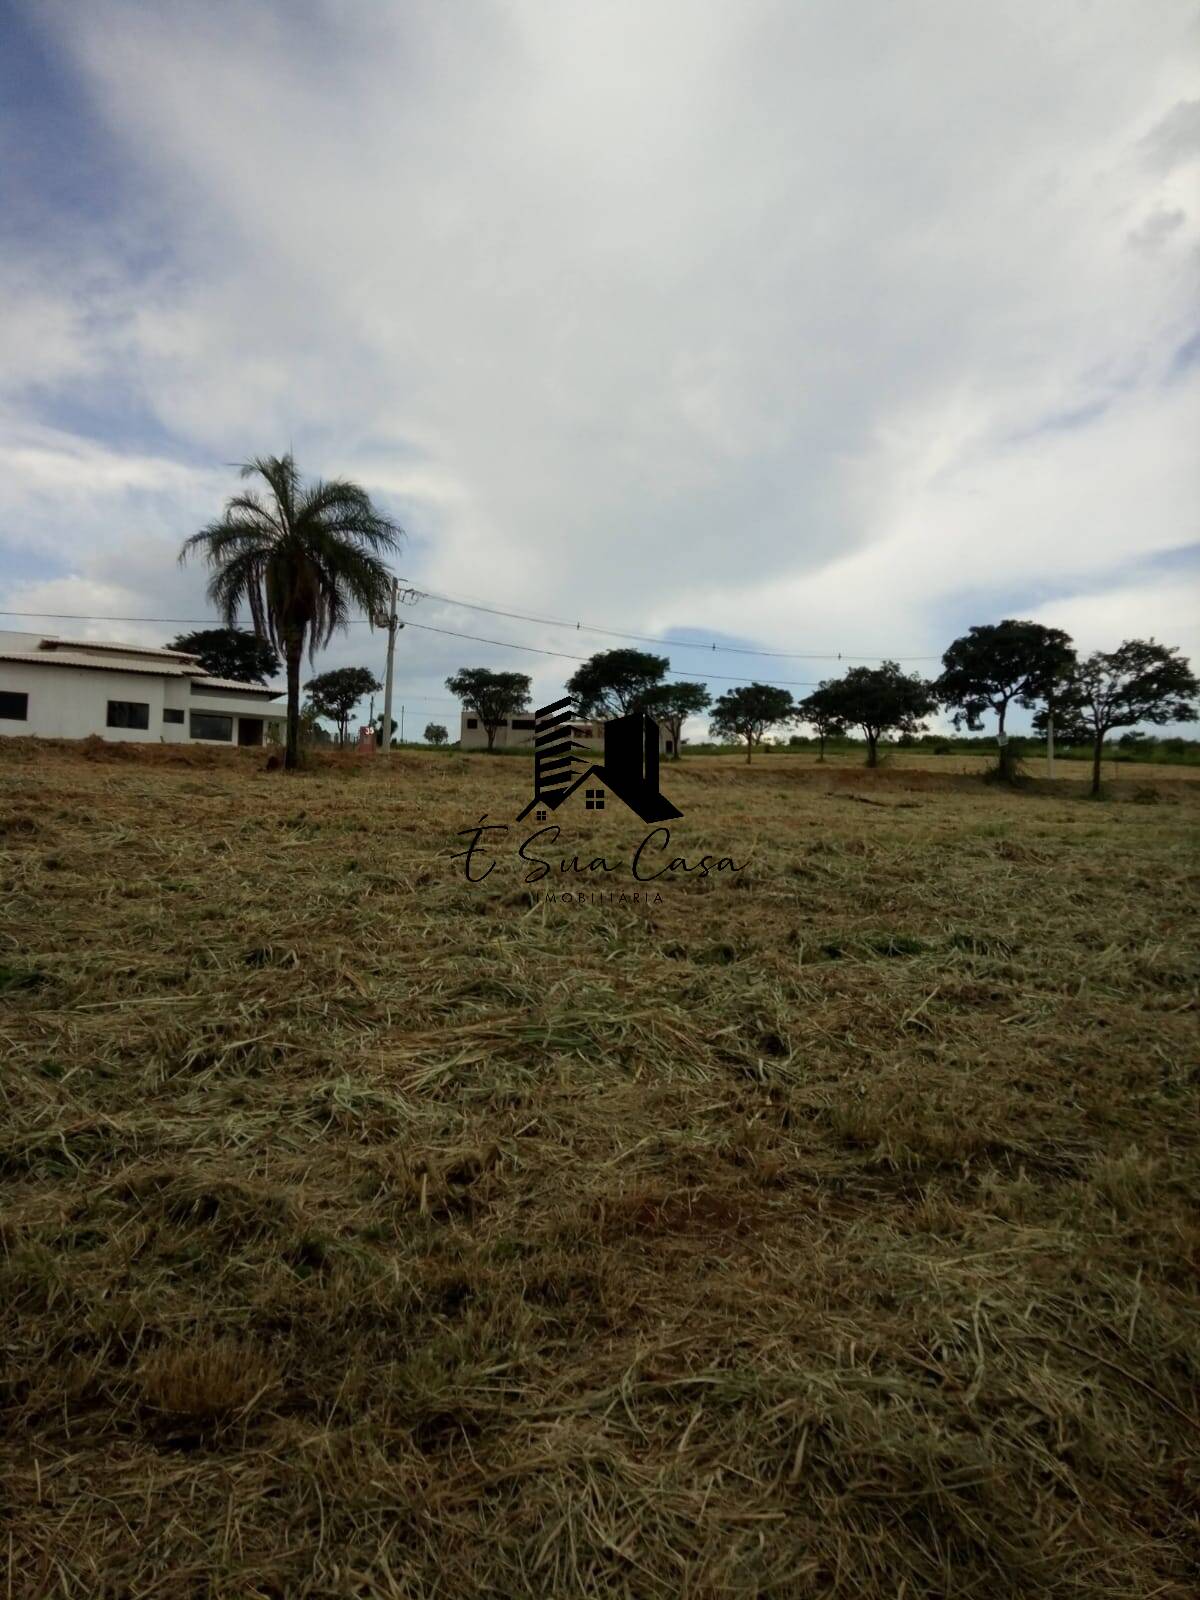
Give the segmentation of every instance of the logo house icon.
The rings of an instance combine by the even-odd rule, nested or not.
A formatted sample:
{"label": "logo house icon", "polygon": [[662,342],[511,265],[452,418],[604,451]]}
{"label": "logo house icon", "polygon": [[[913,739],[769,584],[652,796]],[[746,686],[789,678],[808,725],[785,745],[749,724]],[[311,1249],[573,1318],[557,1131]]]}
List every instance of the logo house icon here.
{"label": "logo house icon", "polygon": [[589,753],[571,737],[571,725],[578,712],[569,696],[537,710],[535,720],[534,796],[516,818],[522,822],[535,808],[554,812],[584,784],[586,810],[603,810],[606,793],[611,792],[644,822],[655,823],[681,817],[682,813],[663,796],[659,789],[659,728],[648,714],[636,711],[603,723],[603,763],[592,762],[579,772],[577,762]]}

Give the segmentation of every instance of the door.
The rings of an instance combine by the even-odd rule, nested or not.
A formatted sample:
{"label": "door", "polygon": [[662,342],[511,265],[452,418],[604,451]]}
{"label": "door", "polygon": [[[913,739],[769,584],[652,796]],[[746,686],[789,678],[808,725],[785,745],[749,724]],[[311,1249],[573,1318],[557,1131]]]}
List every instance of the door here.
{"label": "door", "polygon": [[237,742],[239,746],[261,746],[263,742],[263,718],[238,717]]}

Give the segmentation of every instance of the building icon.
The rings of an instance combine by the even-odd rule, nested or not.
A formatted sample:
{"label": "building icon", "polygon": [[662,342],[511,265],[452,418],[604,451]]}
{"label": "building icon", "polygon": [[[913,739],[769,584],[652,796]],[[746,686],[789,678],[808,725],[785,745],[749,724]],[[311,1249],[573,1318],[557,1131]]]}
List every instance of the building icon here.
{"label": "building icon", "polygon": [[610,792],[646,822],[660,822],[683,815],[659,791],[660,733],[656,721],[643,712],[630,713],[603,723],[603,763],[592,762],[580,771],[577,763],[591,753],[572,739],[571,726],[578,716],[569,696],[539,709],[535,715],[534,796],[516,818],[520,822],[536,809],[536,820],[542,821],[585,784],[585,809],[603,810]]}

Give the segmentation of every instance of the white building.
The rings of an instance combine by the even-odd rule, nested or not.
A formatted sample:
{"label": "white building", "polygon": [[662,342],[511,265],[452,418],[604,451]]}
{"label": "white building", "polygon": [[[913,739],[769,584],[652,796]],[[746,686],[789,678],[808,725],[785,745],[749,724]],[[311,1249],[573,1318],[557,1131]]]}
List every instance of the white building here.
{"label": "white building", "polygon": [[[532,714],[526,713],[503,719],[495,732],[494,749],[533,748],[537,722]],[[460,748],[464,750],[484,749],[488,747],[487,732],[482,720],[477,714],[465,709],[461,712]],[[571,738],[581,747],[598,751],[604,748],[604,718],[577,721],[570,728]],[[673,740],[664,724],[659,724],[660,754],[673,755]]]}
{"label": "white building", "polygon": [[0,734],[75,739],[95,735],[105,739],[149,743],[203,743],[258,746],[280,735],[285,714],[277,688],[217,678],[204,672],[196,655],[148,646],[46,637],[35,634],[0,632]]}

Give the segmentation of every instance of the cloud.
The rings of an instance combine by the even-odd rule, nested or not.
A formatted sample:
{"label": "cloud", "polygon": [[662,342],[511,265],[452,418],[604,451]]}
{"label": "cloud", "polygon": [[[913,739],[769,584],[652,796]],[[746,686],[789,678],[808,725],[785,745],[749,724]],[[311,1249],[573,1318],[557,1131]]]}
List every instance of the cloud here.
{"label": "cloud", "polygon": [[1177,102],[1140,141],[1140,148],[1148,164],[1161,173],[1169,172],[1182,164],[1195,161],[1200,155],[1200,98]]}
{"label": "cloud", "polygon": [[[0,535],[10,549],[45,551],[45,579],[117,586],[132,606],[203,608],[201,574],[177,576],[173,553],[233,486],[228,463],[291,443],[309,471],[358,475],[410,532],[405,574],[436,592],[641,632],[698,628],[783,650],[934,656],[967,623],[1126,593],[1126,631],[1165,634],[1176,618],[1147,564],[1194,538],[1197,367],[1171,365],[1194,331],[1196,104],[1184,67],[1192,24],[1187,6],[963,9],[946,0],[822,9],[711,0],[355,8],[319,4],[150,7],[98,0],[36,11],[50,47],[70,66],[126,180],[108,223],[82,219],[80,259],[63,247],[63,217],[21,246],[12,273],[19,358],[0,387],[8,424]],[[405,687],[435,697],[445,672],[469,659],[520,666],[519,655],[413,631],[404,637]],[[604,640],[425,603],[429,624],[586,653]],[[835,662],[756,664],[797,680],[826,673]],[[571,667],[528,656],[539,690]],[[330,653],[333,666],[362,652],[361,629]],[[724,656],[720,671],[749,675],[746,661]],[[147,541],[130,572],[127,538]]]}

